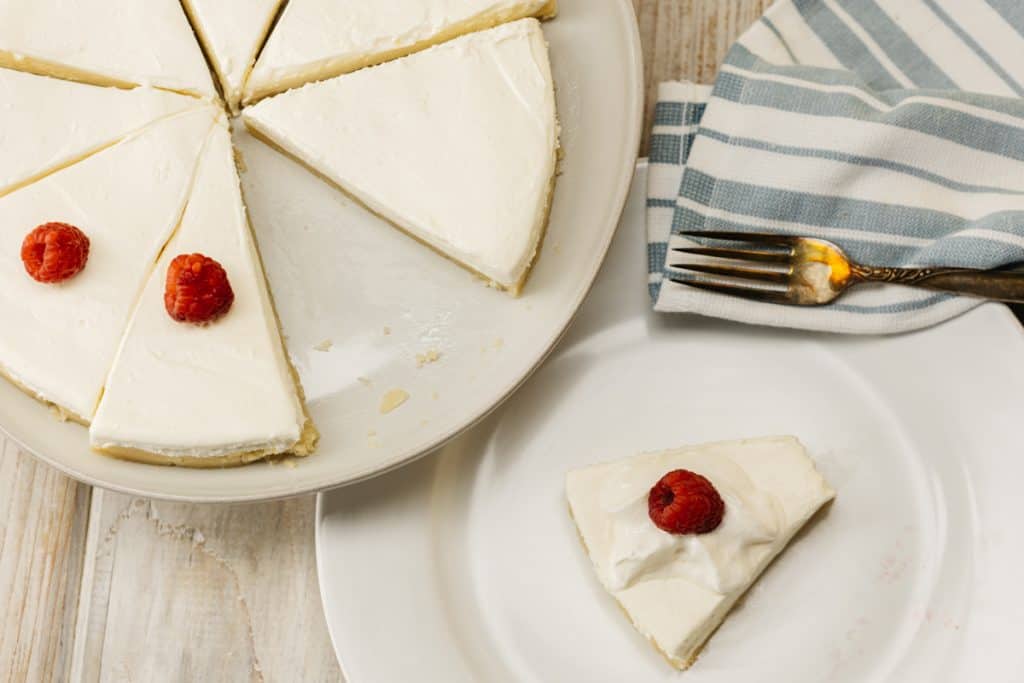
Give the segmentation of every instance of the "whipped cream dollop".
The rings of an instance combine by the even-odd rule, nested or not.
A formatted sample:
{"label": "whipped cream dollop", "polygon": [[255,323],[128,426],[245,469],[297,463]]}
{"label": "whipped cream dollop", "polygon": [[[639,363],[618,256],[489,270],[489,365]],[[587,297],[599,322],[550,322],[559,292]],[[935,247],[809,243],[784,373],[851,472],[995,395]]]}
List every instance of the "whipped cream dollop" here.
{"label": "whipped cream dollop", "polygon": [[[686,453],[669,468],[657,460],[641,464],[626,462],[617,465],[618,471],[610,473],[600,495],[600,504],[611,520],[609,552],[604,561],[605,579],[610,590],[617,591],[646,580],[684,577],[717,593],[726,594],[743,586],[770,545],[775,541],[785,526],[785,514],[779,501],[773,496],[756,488],[744,470],[728,458],[698,452]],[[726,505],[722,524],[711,533],[678,535],[662,531],[651,520],[648,513],[648,494],[655,483],[671,469],[686,469],[704,476],[714,485]]]}

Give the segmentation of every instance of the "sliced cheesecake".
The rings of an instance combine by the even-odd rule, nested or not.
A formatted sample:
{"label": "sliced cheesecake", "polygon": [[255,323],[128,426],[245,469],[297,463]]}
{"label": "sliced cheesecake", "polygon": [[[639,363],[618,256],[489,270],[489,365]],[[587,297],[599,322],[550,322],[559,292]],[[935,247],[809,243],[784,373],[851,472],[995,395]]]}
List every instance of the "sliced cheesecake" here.
{"label": "sliced cheesecake", "polygon": [[282,14],[281,19],[257,62],[245,89],[246,103],[311,82],[322,80],[403,56],[462,35],[526,17],[550,18],[556,14],[556,0],[389,0],[385,2],[370,0],[291,0]]}
{"label": "sliced cheesecake", "polygon": [[0,68],[0,101],[11,105],[0,108],[0,197],[113,144],[159,119],[202,106],[195,98],[151,88],[122,89],[87,85]]}
{"label": "sliced cheesecake", "polygon": [[228,106],[233,112],[237,112],[242,95],[242,88],[284,0],[181,0],[204,47],[209,60],[219,80],[224,98]]}
{"label": "sliced cheesecake", "polygon": [[207,97],[216,97],[216,92],[201,50],[178,0],[0,0],[0,66],[99,85],[126,86],[147,85]]}
{"label": "sliced cheesecake", "polygon": [[673,666],[684,670],[692,664],[703,646],[737,601],[812,516],[835,495],[799,441],[792,437],[775,437],[704,445],[641,455],[617,462],[597,465],[569,472],[566,496],[580,536],[601,582],[626,612],[635,627],[658,648]]}
{"label": "sliced cheesecake", "polygon": [[537,19],[525,19],[463,37],[404,58],[279,95],[244,110],[244,122],[254,134],[302,162],[396,226],[502,288],[517,294],[528,274],[546,227],[557,161],[558,132],[553,85],[545,40]]}
{"label": "sliced cheesecake", "polygon": [[[215,127],[197,172],[195,187],[177,233],[168,244],[142,294],[117,354],[90,431],[91,446],[109,455],[152,463],[202,467],[235,465],[286,452],[305,456],[314,449],[317,434],[304,410],[301,393],[286,354],[241,195],[228,128],[223,121]],[[170,263],[179,255],[197,253],[213,259],[225,269],[234,299],[224,316],[203,326],[173,320],[165,306],[165,284]]]}
{"label": "sliced cheesecake", "polygon": [[[219,111],[211,105],[164,119],[113,146],[0,199],[0,309],[4,326],[0,339],[0,372],[37,398],[53,404],[84,424],[89,421],[133,306],[158,254],[177,226],[191,189],[197,160]],[[39,226],[52,223],[65,224],[79,229],[89,240],[88,260],[79,274],[59,284],[45,284],[30,277],[23,253],[26,238]]]}

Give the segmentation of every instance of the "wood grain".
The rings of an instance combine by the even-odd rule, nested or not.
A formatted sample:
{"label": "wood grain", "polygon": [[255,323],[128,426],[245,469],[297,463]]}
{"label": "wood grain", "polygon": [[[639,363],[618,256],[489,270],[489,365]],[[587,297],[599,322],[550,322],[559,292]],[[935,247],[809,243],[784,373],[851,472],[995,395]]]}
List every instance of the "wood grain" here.
{"label": "wood grain", "polygon": [[0,437],[0,595],[0,681],[67,681],[85,543],[90,493],[88,487],[73,481],[18,450],[14,444]]}
{"label": "wood grain", "polygon": [[71,677],[76,681],[285,681],[338,681],[342,677],[328,637],[319,596],[313,544],[313,497],[263,504],[220,506],[160,503],[97,490],[93,498]]}
{"label": "wood grain", "polygon": [[[319,600],[313,544],[314,503],[311,497],[284,502],[239,506],[202,506],[153,502],[87,488],[30,459],[0,437],[0,603],[4,620],[0,634],[0,681],[292,681],[338,681],[342,676],[329,641]],[[638,16],[645,61],[648,122],[652,113],[657,82],[673,78],[710,83],[731,42],[770,4],[770,0],[633,0]]]}
{"label": "wood grain", "polygon": [[773,0],[633,0],[638,19],[644,56],[646,94],[645,123],[641,152],[646,154],[648,136],[656,95],[657,83],[668,80],[688,80],[700,83],[712,83],[719,66],[735,39],[763,13]]}

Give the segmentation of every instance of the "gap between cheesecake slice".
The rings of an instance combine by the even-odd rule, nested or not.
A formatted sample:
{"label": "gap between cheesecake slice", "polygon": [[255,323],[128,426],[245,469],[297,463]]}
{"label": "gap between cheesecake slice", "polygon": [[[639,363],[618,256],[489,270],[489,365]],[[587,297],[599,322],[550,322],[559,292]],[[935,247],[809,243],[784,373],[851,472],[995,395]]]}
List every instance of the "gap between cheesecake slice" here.
{"label": "gap between cheesecake slice", "polygon": [[230,113],[234,115],[239,114],[243,88],[281,10],[286,3],[282,0],[180,0],[191,24],[197,40],[202,47],[211,70],[216,76],[223,99]]}
{"label": "gap between cheesecake slice", "polygon": [[[5,134],[5,152],[0,157],[0,197],[16,191],[108,148],[163,119],[205,106],[203,102],[192,97],[150,88],[123,89],[88,85],[0,68],[0,90],[20,106],[0,108],[0,128]],[[75,119],[74,125],[68,124],[71,111]]]}
{"label": "gap between cheesecake slice", "polygon": [[275,28],[259,56],[245,84],[243,102],[247,106],[267,97],[313,82],[324,80],[403,57],[462,36],[528,17],[551,19],[557,15],[557,0],[417,0],[413,2],[395,2],[385,10],[370,0],[291,0],[285,7]]}
{"label": "gap between cheesecake slice", "polygon": [[0,251],[0,308],[4,311],[6,327],[0,338],[0,371],[33,396],[81,422],[88,423],[134,303],[162,246],[174,231],[187,198],[202,144],[219,112],[213,106],[206,105],[158,120],[119,142],[0,198],[0,234],[5,242],[17,244],[36,226],[56,221],[74,225],[85,233],[91,243],[88,261],[81,273],[61,284],[42,284],[28,277],[15,249]]}

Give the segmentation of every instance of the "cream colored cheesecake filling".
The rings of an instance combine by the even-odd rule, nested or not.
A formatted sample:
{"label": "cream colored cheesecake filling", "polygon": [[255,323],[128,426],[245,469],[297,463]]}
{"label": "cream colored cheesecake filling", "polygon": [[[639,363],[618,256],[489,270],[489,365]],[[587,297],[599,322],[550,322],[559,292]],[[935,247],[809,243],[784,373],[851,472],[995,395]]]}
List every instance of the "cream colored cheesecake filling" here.
{"label": "cream colored cheesecake filling", "polygon": [[217,75],[225,101],[231,111],[237,113],[242,95],[243,86],[266,39],[271,26],[284,0],[181,0],[204,47],[209,60]]}
{"label": "cream colored cheesecake filling", "polygon": [[0,0],[0,67],[71,79],[99,85],[146,85],[207,97],[215,97],[216,93],[205,60],[178,0]]}
{"label": "cream colored cheesecake filling", "polygon": [[[179,228],[164,251],[141,296],[116,357],[90,431],[92,447],[117,456],[146,461],[188,465],[235,464],[286,452],[308,453],[303,441],[310,426],[286,355],[242,199],[228,128],[223,119],[213,130],[196,176],[195,186]],[[178,254],[201,253],[219,262],[225,268],[236,299],[224,317],[204,326],[176,322],[166,313],[163,298],[167,267]]]}
{"label": "cream colored cheesecake filling", "polygon": [[390,0],[383,2],[368,0],[291,0],[253,70],[245,89],[246,103],[308,83],[325,79],[398,58],[465,34],[531,16],[547,18],[556,14],[556,0]]}
{"label": "cream colored cheesecake filling", "polygon": [[526,277],[544,232],[557,159],[558,132],[553,85],[545,40],[538,21],[526,19],[466,36],[399,60],[312,85],[269,99],[243,111],[244,122],[257,135],[285,151],[406,232],[507,290],[517,291]]}
{"label": "cream colored cheesecake filling", "polygon": [[[674,666],[686,669],[735,603],[810,517],[835,495],[795,437],[776,437],[719,443],[641,455],[615,463],[593,466],[568,473],[567,494],[572,515],[601,582],[622,606],[638,630],[658,647]],[[672,535],[657,528],[647,515],[647,495],[653,485],[668,472],[678,469],[691,470],[711,480],[726,504],[722,525],[706,535]]]}
{"label": "cream colored cheesecake filling", "polygon": [[0,197],[74,163],[113,144],[159,119],[202,106],[195,98],[150,88],[121,89],[97,87],[0,68]]}
{"label": "cream colored cheesecake filling", "polygon": [[[200,150],[219,111],[209,106],[162,120],[117,144],[0,199],[0,306],[5,326],[0,337],[0,370],[36,397],[56,405],[86,422],[91,418],[131,310],[158,254],[178,224],[190,192]],[[65,222],[80,228],[90,238],[90,254],[85,270],[62,284],[42,284],[28,277],[20,260],[20,246],[27,232],[46,222]]]}

